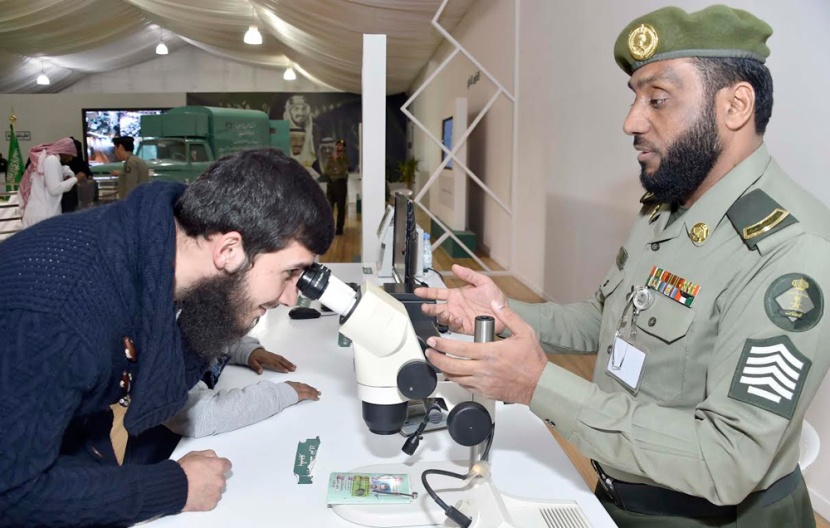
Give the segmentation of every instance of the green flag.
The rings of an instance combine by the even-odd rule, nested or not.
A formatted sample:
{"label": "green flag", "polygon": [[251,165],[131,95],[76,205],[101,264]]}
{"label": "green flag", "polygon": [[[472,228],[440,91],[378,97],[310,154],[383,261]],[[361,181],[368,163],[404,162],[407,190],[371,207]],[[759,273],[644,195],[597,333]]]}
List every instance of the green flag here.
{"label": "green flag", "polygon": [[10,184],[19,184],[24,171],[24,163],[17,138],[14,129],[14,125],[10,124],[11,133],[8,157],[8,163],[6,173],[6,188],[7,192],[12,192],[17,190],[17,185]]}

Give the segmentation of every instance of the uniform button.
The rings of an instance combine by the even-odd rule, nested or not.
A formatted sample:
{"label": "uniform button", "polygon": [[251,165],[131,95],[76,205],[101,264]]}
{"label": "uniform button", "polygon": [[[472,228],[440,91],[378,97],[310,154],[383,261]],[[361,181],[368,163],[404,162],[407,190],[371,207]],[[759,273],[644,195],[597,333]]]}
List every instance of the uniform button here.
{"label": "uniform button", "polygon": [[658,251],[660,248],[660,244],[655,242],[651,244],[651,249],[654,251]]}
{"label": "uniform button", "polygon": [[612,345],[609,345],[607,348],[607,353],[610,355],[612,352]]}
{"label": "uniform button", "polygon": [[655,326],[655,325],[657,321],[655,317],[651,317],[648,321],[648,326],[651,327]]}
{"label": "uniform button", "polygon": [[603,284],[602,285],[603,287],[607,286],[610,280],[605,280]]}

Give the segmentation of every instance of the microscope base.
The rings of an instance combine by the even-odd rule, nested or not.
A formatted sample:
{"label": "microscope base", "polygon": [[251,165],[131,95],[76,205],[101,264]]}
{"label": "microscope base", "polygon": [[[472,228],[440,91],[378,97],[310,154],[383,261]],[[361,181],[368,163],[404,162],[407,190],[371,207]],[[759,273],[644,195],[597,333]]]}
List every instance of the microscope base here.
{"label": "microscope base", "polygon": [[[557,528],[561,527],[590,528],[590,524],[576,503],[569,500],[530,500],[503,494],[488,480],[477,478],[469,482],[432,474],[430,481],[434,491],[448,504],[473,517],[471,528]],[[421,482],[421,473],[426,469],[441,469],[466,475],[469,465],[468,461],[420,462],[413,464],[385,464],[364,466],[350,471],[361,473],[409,473],[412,490],[418,492],[418,497],[408,504],[362,505],[334,505],[331,509],[344,520],[363,526],[394,527],[438,526],[448,528],[456,526],[426,492]]]}

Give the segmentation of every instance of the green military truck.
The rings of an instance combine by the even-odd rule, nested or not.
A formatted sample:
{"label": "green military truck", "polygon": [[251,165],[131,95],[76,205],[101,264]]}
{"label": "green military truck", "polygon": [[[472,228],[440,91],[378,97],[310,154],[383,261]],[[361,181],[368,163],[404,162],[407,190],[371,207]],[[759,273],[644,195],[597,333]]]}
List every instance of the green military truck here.
{"label": "green military truck", "polygon": [[[263,111],[199,106],[176,107],[161,115],[145,115],[141,117],[141,134],[143,139],[134,154],[145,160],[154,179],[188,183],[196,179],[214,160],[243,149],[272,146],[287,150],[288,136],[287,124],[280,121],[271,121]],[[109,175],[114,169],[121,169],[122,162],[97,165],[92,167],[93,175],[100,176]]]}

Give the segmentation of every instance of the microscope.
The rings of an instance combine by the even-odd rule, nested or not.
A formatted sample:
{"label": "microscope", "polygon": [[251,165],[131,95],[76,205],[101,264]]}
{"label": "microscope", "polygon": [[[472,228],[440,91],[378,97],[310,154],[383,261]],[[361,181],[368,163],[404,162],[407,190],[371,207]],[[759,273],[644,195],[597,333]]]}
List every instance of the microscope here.
{"label": "microscope", "polygon": [[[378,285],[367,282],[358,288],[348,285],[334,276],[326,266],[315,263],[304,271],[298,281],[298,288],[303,295],[320,303],[340,315],[340,332],[353,341],[357,395],[362,402],[362,418],[371,432],[380,435],[391,435],[399,432],[406,419],[408,401],[424,400],[448,410],[447,429],[454,442],[471,449],[467,474],[447,470],[458,466],[448,462],[430,462],[415,464],[425,467],[421,479],[422,484],[439,509],[422,498],[415,507],[399,516],[390,515],[392,505],[374,506],[359,512],[356,506],[335,507],[338,514],[350,521],[369,526],[408,526],[439,525],[447,527],[480,528],[555,526],[538,517],[539,503],[501,494],[491,482],[488,458],[495,427],[495,402],[476,396],[443,376],[425,357],[426,343],[416,332],[404,305]],[[461,499],[453,506],[447,505],[429,485],[426,477],[435,474],[462,480]],[[475,341],[492,341],[495,321],[488,315],[476,319]],[[429,417],[429,411],[422,424],[408,439],[402,449],[410,456],[417,447]],[[398,465],[398,469],[411,470],[412,466]],[[586,522],[570,526],[591,526]]]}

